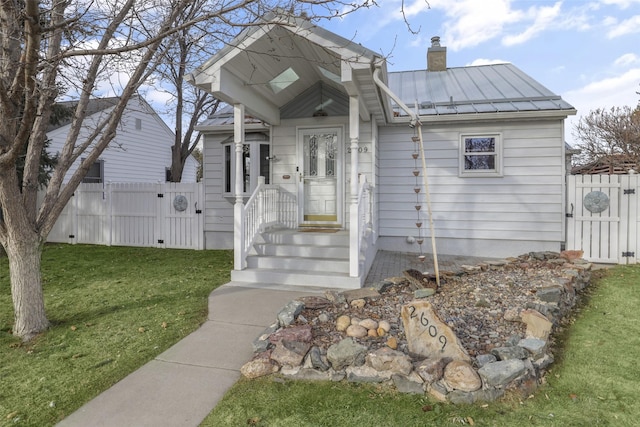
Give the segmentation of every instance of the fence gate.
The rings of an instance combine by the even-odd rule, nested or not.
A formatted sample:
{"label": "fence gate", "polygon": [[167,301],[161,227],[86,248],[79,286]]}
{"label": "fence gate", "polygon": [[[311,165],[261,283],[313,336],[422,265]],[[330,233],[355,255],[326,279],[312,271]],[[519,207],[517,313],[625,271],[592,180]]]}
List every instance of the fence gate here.
{"label": "fence gate", "polygon": [[638,228],[639,175],[572,175],[567,178],[567,236],[566,249],[584,251],[584,258],[592,262],[626,264],[636,264],[638,257]]}
{"label": "fence gate", "polygon": [[49,236],[48,242],[82,243],[104,245],[204,249],[203,220],[202,210],[203,190],[202,184],[163,183],[159,184],[135,183],[112,184],[81,184],[59,218]]}

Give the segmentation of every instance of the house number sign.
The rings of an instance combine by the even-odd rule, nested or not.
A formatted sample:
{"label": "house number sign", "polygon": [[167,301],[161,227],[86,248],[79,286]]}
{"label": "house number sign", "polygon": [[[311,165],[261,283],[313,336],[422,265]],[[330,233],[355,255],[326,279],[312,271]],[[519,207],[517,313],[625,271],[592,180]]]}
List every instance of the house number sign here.
{"label": "house number sign", "polygon": [[589,211],[593,213],[599,213],[604,211],[608,208],[610,203],[609,198],[606,194],[600,191],[592,191],[586,195],[585,195],[583,203],[585,208]]}
{"label": "house number sign", "polygon": [[421,335],[426,338],[427,336],[431,339],[435,340],[438,342],[437,346],[441,346],[439,351],[444,351],[447,344],[447,337],[439,332],[437,325],[434,323],[430,323],[429,318],[425,312],[421,310],[417,310],[413,304],[408,306],[410,320],[417,323],[416,327],[424,329]]}
{"label": "house number sign", "polygon": [[173,201],[173,205],[176,211],[182,212],[186,210],[188,206],[188,202],[187,198],[183,195],[176,195]]}

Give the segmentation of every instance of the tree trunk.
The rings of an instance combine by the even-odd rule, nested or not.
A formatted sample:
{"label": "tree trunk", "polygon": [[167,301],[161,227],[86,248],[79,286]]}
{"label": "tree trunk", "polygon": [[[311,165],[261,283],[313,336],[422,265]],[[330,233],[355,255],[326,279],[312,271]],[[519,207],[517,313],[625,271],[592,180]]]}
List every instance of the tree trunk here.
{"label": "tree trunk", "polygon": [[48,328],[49,324],[45,311],[40,267],[41,263],[42,248],[38,236],[32,233],[28,236],[19,236],[23,238],[9,237],[7,244],[7,254],[9,262],[11,284],[11,288],[15,319],[13,331],[14,335],[18,336],[27,341]]}
{"label": "tree trunk", "polygon": [[176,147],[175,144],[172,148],[172,156],[171,177],[171,182],[181,182],[183,173],[184,163],[180,150],[181,150],[181,147]]}

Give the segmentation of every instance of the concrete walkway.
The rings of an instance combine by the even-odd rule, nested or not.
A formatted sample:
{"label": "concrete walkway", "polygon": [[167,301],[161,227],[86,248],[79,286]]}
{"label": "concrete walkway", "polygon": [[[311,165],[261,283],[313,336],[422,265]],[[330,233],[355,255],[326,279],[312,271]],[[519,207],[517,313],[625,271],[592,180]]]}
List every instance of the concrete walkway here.
{"label": "concrete walkway", "polygon": [[[209,298],[209,318],[199,329],[86,404],[57,425],[61,427],[175,427],[198,426],[232,385],[240,378],[240,367],[252,357],[252,343],[264,329],[275,321],[277,312],[290,301],[301,296],[323,293],[323,289],[307,287],[296,287],[261,285],[257,287],[232,282],[222,286],[212,292]],[[369,274],[365,286],[391,276],[400,276],[405,269],[414,268],[424,271],[433,271],[433,263],[429,255],[423,263],[413,254],[380,251]],[[451,269],[463,264],[476,264],[481,258],[443,256],[439,260],[440,270]]]}
{"label": "concrete walkway", "polygon": [[209,299],[209,318],[199,329],[86,404],[57,425],[63,427],[97,427],[101,426],[126,427],[159,427],[198,426],[214,407],[224,394],[240,377],[239,368],[252,357],[252,342],[264,329],[275,321],[277,312],[293,299],[301,296],[322,293],[321,289],[304,287],[249,287],[239,284],[229,283],[213,291]]}

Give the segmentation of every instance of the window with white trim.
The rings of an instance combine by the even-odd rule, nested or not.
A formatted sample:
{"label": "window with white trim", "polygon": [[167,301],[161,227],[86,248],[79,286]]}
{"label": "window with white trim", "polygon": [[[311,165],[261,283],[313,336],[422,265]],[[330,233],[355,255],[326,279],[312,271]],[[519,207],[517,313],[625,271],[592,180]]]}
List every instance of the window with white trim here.
{"label": "window with white trim", "polygon": [[[104,160],[98,160],[92,164],[82,181],[84,183],[104,183]],[[84,159],[81,160],[84,161]]]}
{"label": "window with white trim", "polygon": [[[264,176],[266,185],[270,183],[270,162],[269,158],[270,148],[263,133],[258,137],[247,136],[243,146],[242,163],[243,191],[246,195],[250,195],[257,186],[259,176]],[[226,195],[233,195],[235,188],[235,144],[228,139],[223,142],[223,172],[224,180],[223,193]]]}
{"label": "window with white trim", "polygon": [[502,141],[501,134],[463,134],[460,138],[460,156],[459,175],[463,177],[502,177]]}

